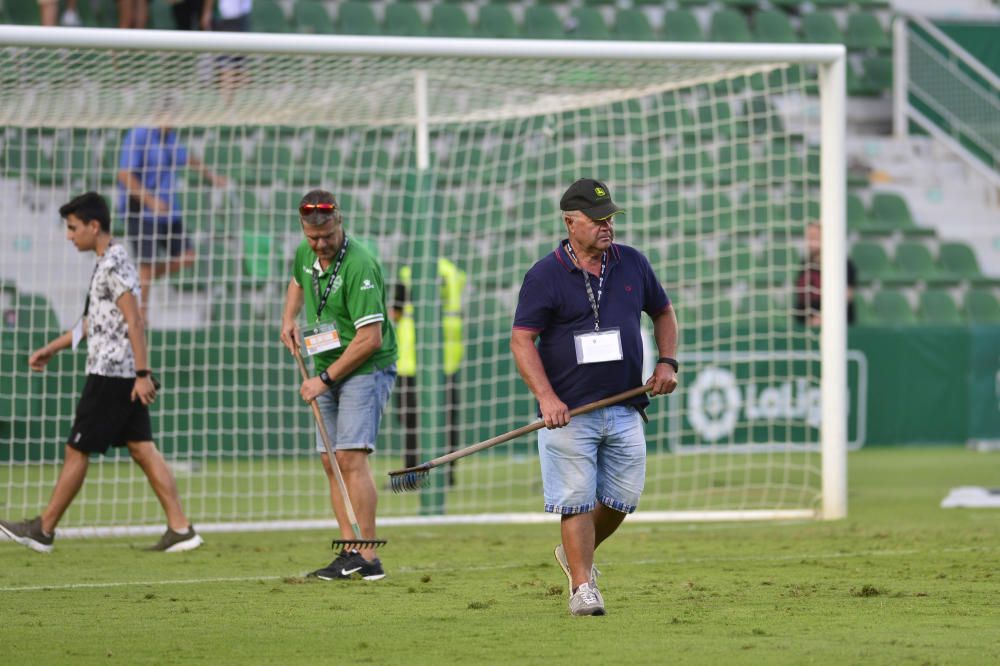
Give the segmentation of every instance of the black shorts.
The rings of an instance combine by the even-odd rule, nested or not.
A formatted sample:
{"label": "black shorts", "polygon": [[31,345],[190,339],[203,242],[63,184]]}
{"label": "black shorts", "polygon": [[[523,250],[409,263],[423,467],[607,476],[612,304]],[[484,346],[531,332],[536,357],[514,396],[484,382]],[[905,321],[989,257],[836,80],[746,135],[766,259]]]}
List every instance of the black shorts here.
{"label": "black shorts", "polygon": [[149,409],[139,400],[131,401],[131,392],[135,382],[134,378],[112,377],[97,375],[88,375],[77,409],[68,444],[76,450],[87,453],[105,453],[110,446],[120,447],[132,442],[153,441]]}

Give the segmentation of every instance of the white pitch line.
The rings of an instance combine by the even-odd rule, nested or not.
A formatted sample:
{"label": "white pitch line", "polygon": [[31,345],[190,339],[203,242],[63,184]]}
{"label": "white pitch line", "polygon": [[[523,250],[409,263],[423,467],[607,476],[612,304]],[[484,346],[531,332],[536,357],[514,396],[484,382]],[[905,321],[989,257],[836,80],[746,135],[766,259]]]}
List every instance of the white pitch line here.
{"label": "white pitch line", "polygon": [[225,577],[198,579],[189,579],[146,581],[127,581],[96,583],[79,583],[59,585],[44,585],[9,587],[0,588],[0,592],[88,589],[135,586],[200,584],[222,582],[246,582],[284,579],[289,576],[255,576],[251,577]]}
{"label": "white pitch line", "polygon": [[[792,560],[808,560],[839,559],[880,556],[906,556],[924,553],[961,553],[974,552],[991,553],[1000,550],[1000,546],[970,546],[929,550],[911,549],[889,550],[876,550],[836,553],[783,555],[779,556],[748,556],[654,559],[631,561],[630,564],[697,564],[746,561],[761,562],[780,562]],[[89,589],[137,586],[166,585],[192,585],[223,582],[245,582],[279,580],[298,577],[294,575],[282,576],[223,577],[215,578],[154,581],[127,581],[100,583],[82,583],[59,585],[47,585],[0,587],[0,592]],[[396,571],[406,574],[420,573],[476,571],[495,571],[533,566],[524,562],[495,565],[469,566],[423,567],[399,567]],[[615,564],[611,561],[602,564]]]}

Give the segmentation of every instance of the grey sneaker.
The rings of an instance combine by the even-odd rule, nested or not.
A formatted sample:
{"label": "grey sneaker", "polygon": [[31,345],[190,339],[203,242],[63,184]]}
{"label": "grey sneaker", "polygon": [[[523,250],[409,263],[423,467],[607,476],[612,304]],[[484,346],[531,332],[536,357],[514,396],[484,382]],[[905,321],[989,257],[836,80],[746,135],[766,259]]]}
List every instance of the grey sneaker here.
{"label": "grey sneaker", "polygon": [[37,552],[44,553],[50,553],[53,549],[54,534],[45,535],[41,526],[41,518],[38,516],[32,519],[16,522],[0,520],[0,529],[8,538]]}
{"label": "grey sneaker", "polygon": [[573,593],[569,600],[569,608],[572,615],[579,616],[584,616],[588,615],[601,616],[606,615],[606,612],[603,599],[598,589],[587,582],[578,587],[575,593]]}
{"label": "grey sneaker", "polygon": [[[563,545],[560,543],[554,548],[554,556],[567,578],[568,584],[568,590],[569,596],[572,596],[572,578],[570,569]],[[600,572],[597,567],[592,565],[590,580],[591,587],[596,588],[597,582]]]}
{"label": "grey sneaker", "polygon": [[202,538],[196,533],[192,525],[189,525],[188,530],[184,533],[177,532],[168,527],[157,543],[147,549],[148,551],[169,552],[181,552],[193,550],[199,547],[204,543]]}

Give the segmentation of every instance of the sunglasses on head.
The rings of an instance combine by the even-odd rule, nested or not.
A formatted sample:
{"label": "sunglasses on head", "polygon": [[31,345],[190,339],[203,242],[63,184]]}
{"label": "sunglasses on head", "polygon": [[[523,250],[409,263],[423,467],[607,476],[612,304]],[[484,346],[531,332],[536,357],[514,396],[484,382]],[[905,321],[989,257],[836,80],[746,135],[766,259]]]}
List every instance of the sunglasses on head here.
{"label": "sunglasses on head", "polygon": [[337,208],[336,203],[311,203],[300,205],[299,212],[301,216],[306,216],[313,213],[330,214],[334,212]]}

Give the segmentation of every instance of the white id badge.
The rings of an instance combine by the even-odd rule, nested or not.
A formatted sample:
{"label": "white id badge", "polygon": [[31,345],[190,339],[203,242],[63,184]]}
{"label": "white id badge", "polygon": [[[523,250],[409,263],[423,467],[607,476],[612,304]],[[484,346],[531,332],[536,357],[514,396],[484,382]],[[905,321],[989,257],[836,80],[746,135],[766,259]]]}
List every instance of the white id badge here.
{"label": "white id badge", "polygon": [[615,327],[597,331],[579,332],[574,334],[574,339],[578,364],[588,364],[623,360],[623,355],[619,328]]}
{"label": "white id badge", "polygon": [[71,330],[71,349],[76,350],[84,335],[83,324],[83,317],[76,322],[76,323]]}
{"label": "white id badge", "polygon": [[335,349],[341,347],[341,343],[338,331],[333,323],[322,323],[309,328],[304,328],[300,329],[300,336],[304,343],[306,353],[311,356],[323,352]]}

